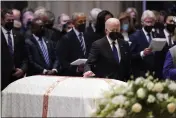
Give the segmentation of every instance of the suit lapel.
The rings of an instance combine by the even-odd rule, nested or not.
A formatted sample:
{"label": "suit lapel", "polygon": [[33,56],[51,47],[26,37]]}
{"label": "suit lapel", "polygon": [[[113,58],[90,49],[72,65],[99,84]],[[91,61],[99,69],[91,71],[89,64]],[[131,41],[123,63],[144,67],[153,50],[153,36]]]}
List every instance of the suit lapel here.
{"label": "suit lapel", "polygon": [[32,36],[31,39],[32,41],[36,46],[39,52],[39,53],[42,58],[43,62],[45,62],[43,54],[39,45],[35,38]]}
{"label": "suit lapel", "polygon": [[103,42],[103,46],[101,46],[105,49],[103,49],[105,53],[106,51],[109,56],[109,58],[113,60],[113,62],[117,63],[113,54],[113,52],[107,38],[106,36],[103,40],[105,40]]}
{"label": "suit lapel", "polygon": [[13,39],[14,45],[13,49],[14,47],[14,53],[15,55],[16,48],[18,41],[18,39],[16,33],[12,30]]}
{"label": "suit lapel", "polygon": [[144,47],[148,47],[149,46],[149,42],[148,42],[147,38],[142,30],[141,31],[140,35],[141,33],[141,39],[145,39],[146,40],[141,40],[142,43],[140,43],[144,45]]}
{"label": "suit lapel", "polygon": [[[75,32],[74,32],[74,30],[72,30],[72,34],[71,34],[71,37],[75,37],[75,42],[76,44],[79,48],[80,51],[80,50],[82,55],[84,55],[81,47],[81,44]],[[84,41],[85,41],[85,38],[84,38]],[[85,36],[83,35],[83,36]],[[87,43],[85,42],[85,43]],[[86,44],[85,45],[86,45]]]}
{"label": "suit lapel", "polygon": [[1,35],[2,39],[0,40],[2,40],[2,44],[4,44],[8,47],[6,39],[3,32],[2,31],[1,29]]}
{"label": "suit lapel", "polygon": [[121,38],[119,41],[118,39],[118,43],[121,57],[120,63],[123,61],[125,52],[124,50],[124,46]]}

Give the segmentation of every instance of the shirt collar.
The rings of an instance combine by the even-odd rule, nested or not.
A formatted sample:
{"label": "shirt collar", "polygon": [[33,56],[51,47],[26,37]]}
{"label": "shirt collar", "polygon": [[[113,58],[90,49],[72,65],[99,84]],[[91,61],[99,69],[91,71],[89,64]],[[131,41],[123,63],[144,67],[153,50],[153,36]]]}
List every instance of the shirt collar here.
{"label": "shirt collar", "polygon": [[[7,34],[8,31],[2,26],[1,25],[2,32],[5,34]],[[10,34],[12,34],[12,30],[10,30]]]}
{"label": "shirt collar", "polygon": [[145,31],[144,26],[142,29],[145,35],[148,36],[147,34],[149,33]]}
{"label": "shirt collar", "polygon": [[110,45],[112,45],[112,42],[115,42],[117,44],[118,43],[117,40],[114,41],[110,39],[110,37],[108,35],[106,36]]}
{"label": "shirt collar", "polygon": [[76,30],[74,26],[73,29],[77,36],[79,37],[79,34],[83,32],[79,32],[77,29]]}
{"label": "shirt collar", "polygon": [[164,32],[167,37],[170,35],[168,31],[165,29],[164,28]]}
{"label": "shirt collar", "polygon": [[91,25],[91,26],[94,32],[96,31],[95,26],[92,22]]}
{"label": "shirt collar", "polygon": [[38,41],[39,41],[39,37],[34,34],[33,33],[33,37]]}

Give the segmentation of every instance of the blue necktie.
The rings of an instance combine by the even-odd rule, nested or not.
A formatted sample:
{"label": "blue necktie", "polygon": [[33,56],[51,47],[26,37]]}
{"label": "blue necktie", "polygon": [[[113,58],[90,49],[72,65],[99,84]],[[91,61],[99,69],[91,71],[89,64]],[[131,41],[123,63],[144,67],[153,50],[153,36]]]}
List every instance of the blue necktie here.
{"label": "blue necktie", "polygon": [[84,53],[85,56],[86,53],[86,49],[84,45],[84,42],[82,36],[83,36],[81,32],[79,35],[79,39],[83,53]]}
{"label": "blue necktie", "polygon": [[115,46],[115,42],[112,42],[113,54],[115,58],[115,59],[119,64],[119,60],[117,48]]}
{"label": "blue necktie", "polygon": [[147,34],[149,38],[149,43],[150,43],[152,39],[150,33]]}
{"label": "blue necktie", "polygon": [[11,55],[13,55],[13,48],[12,43],[12,39],[10,35],[10,31],[7,32],[8,36],[8,44],[9,50]]}
{"label": "blue necktie", "polygon": [[44,58],[45,61],[48,66],[50,65],[48,53],[48,50],[45,48],[42,38],[39,39],[40,47],[41,48]]}

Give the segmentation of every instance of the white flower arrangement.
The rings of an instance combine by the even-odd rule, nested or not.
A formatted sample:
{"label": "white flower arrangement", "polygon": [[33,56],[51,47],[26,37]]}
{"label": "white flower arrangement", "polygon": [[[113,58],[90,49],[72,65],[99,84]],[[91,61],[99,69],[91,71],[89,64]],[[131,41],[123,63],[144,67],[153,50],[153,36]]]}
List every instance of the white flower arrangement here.
{"label": "white flower arrangement", "polygon": [[127,86],[119,86],[113,85],[110,91],[107,91],[104,93],[103,102],[100,99],[96,109],[97,110],[94,109],[92,113],[92,117],[107,117],[128,118],[176,118],[176,82],[168,79],[164,80],[159,80],[154,78],[148,74],[146,74],[147,78],[140,77],[135,80],[131,80],[127,82]]}

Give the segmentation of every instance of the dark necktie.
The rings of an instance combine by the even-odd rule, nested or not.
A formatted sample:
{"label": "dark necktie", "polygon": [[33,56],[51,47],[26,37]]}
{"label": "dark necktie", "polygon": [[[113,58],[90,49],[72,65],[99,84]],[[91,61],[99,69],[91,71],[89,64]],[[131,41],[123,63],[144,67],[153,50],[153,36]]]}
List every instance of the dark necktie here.
{"label": "dark necktie", "polygon": [[8,44],[9,50],[11,55],[13,55],[13,48],[12,43],[12,39],[10,35],[10,31],[7,32],[8,36]]}
{"label": "dark necktie", "polygon": [[147,34],[149,38],[149,44],[151,42],[152,38],[151,39],[151,34],[149,33]]}
{"label": "dark necktie", "polygon": [[45,48],[42,38],[40,38],[39,41],[41,48],[44,58],[45,61],[48,66],[50,65],[48,53],[48,50]]}
{"label": "dark necktie", "polygon": [[115,47],[116,42],[112,42],[113,55],[114,55],[115,60],[119,63],[118,51],[117,50],[116,45]]}
{"label": "dark necktie", "polygon": [[169,42],[169,44],[167,45],[172,46],[172,44],[171,35],[168,36]]}
{"label": "dark necktie", "polygon": [[79,39],[83,53],[84,53],[84,56],[86,54],[86,50],[82,36],[83,36],[81,32],[79,35]]}

